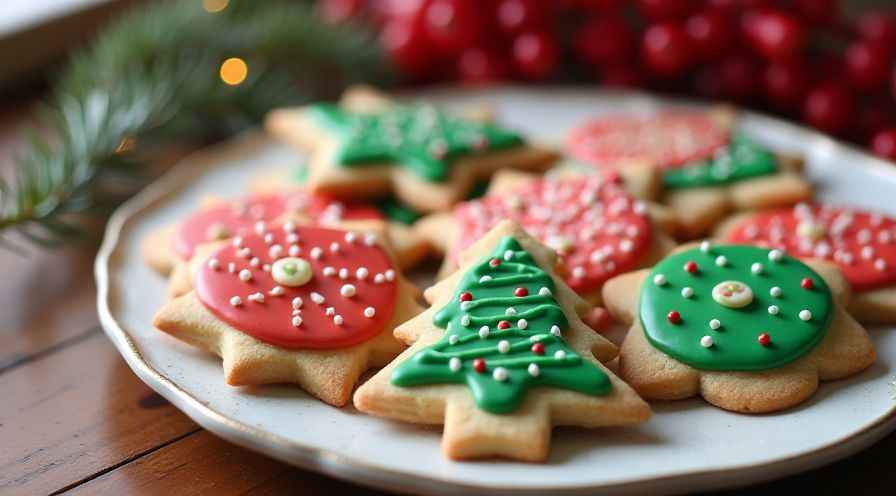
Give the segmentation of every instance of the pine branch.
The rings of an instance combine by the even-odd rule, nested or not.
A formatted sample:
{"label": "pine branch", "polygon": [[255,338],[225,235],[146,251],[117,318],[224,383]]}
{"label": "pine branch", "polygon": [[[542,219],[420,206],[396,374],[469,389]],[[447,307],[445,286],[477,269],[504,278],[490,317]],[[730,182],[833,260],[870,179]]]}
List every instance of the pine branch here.
{"label": "pine branch", "polygon": [[[383,84],[390,78],[388,66],[371,35],[354,24],[328,25],[318,20],[309,5],[274,1],[232,1],[224,11],[214,14],[203,11],[198,0],[172,0],[135,9],[107,27],[90,46],[74,54],[52,84],[53,98],[39,109],[42,133],[30,129],[26,150],[14,160],[15,170],[11,180],[0,179],[0,246],[14,248],[7,235],[14,230],[30,241],[41,246],[51,246],[86,235],[78,220],[78,214],[98,214],[116,200],[122,177],[133,179],[136,186],[146,182],[140,151],[160,145],[172,144],[188,136],[191,140],[221,138],[258,121],[272,108],[336,95],[345,85],[361,81]],[[219,79],[218,69],[223,59],[240,56],[249,66],[248,76],[240,85],[228,86]]]}

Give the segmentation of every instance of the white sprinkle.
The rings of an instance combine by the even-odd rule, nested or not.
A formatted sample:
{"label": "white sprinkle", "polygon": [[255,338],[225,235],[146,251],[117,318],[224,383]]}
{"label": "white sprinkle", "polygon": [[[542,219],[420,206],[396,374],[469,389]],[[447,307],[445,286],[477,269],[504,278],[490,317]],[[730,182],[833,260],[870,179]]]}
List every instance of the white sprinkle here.
{"label": "white sprinkle", "polygon": [[261,262],[259,258],[257,257],[253,257],[250,261],[250,266],[253,267],[257,268],[258,267],[261,265]]}
{"label": "white sprinkle", "polygon": [[296,229],[296,223],[293,221],[287,221],[283,226],[283,228],[284,232],[289,233],[294,233]]}
{"label": "white sprinkle", "polygon": [[313,302],[318,305],[322,304],[326,301],[324,296],[316,292],[311,292],[310,297]]}
{"label": "white sprinkle", "polygon": [[333,321],[335,325],[340,326],[342,325],[344,320],[342,316],[340,315],[336,315],[333,317]]}
{"label": "white sprinkle", "polygon": [[302,318],[299,316],[294,316],[292,319],[292,325],[295,327],[299,327],[302,323]]}
{"label": "white sprinkle", "polygon": [[346,242],[350,243],[354,243],[357,239],[357,234],[354,232],[349,231],[348,233],[347,231],[344,238]]}
{"label": "white sprinkle", "polygon": [[263,271],[268,272],[270,272],[271,268],[270,264],[263,264],[262,267]]}
{"label": "white sprinkle", "polygon": [[510,315],[515,315],[517,312],[515,308],[511,307],[510,307],[506,309],[505,314]]}
{"label": "white sprinkle", "polygon": [[551,329],[550,327],[550,332],[552,335],[559,336],[561,335],[561,331],[559,327],[556,325],[552,325]]}
{"label": "white sprinkle", "polygon": [[288,254],[293,257],[295,257],[299,255],[301,251],[300,247],[297,245],[291,245],[288,251]]}
{"label": "white sprinkle", "polygon": [[689,287],[683,287],[681,291],[681,295],[686,298],[690,298],[693,294],[693,289]]}
{"label": "white sprinkle", "polygon": [[773,249],[769,251],[768,256],[769,260],[774,261],[772,262],[777,262],[781,260],[783,256],[783,254],[780,250],[776,249]]}
{"label": "white sprinkle", "polygon": [[340,245],[336,242],[332,242],[330,245],[330,251],[334,253],[338,253],[340,249]]}
{"label": "white sprinkle", "polygon": [[513,257],[513,251],[511,250],[506,250],[503,257],[505,261],[511,261]]}
{"label": "white sprinkle", "polygon": [[219,270],[220,266],[219,262],[216,258],[212,258],[208,260],[207,264],[209,268],[216,271]]}
{"label": "white sprinkle", "polygon": [[572,276],[575,278],[580,279],[584,277],[585,275],[585,271],[583,267],[579,266],[572,268]]}
{"label": "white sprinkle", "polygon": [[709,327],[714,330],[720,329],[721,325],[721,324],[720,320],[716,319],[713,319],[709,321]]}
{"label": "white sprinkle", "polygon": [[251,272],[247,269],[244,269],[239,272],[239,279],[245,282],[251,280],[252,278]]}
{"label": "white sprinkle", "polygon": [[653,279],[654,284],[658,286],[662,286],[666,284],[667,281],[665,276],[662,274],[656,274]]}
{"label": "white sprinkle", "polygon": [[385,279],[383,275],[379,273],[374,276],[374,282],[377,284],[381,284],[383,283]]}
{"label": "white sprinkle", "polygon": [[488,275],[484,275],[480,278],[479,282],[481,283],[492,280],[492,277]]}
{"label": "white sprinkle", "polygon": [[231,273],[235,273],[236,271],[236,264],[232,262],[231,261],[228,265],[228,272]]}
{"label": "white sprinkle", "polygon": [[248,300],[258,303],[262,303],[266,300],[263,294],[259,292],[257,292],[248,296]]}
{"label": "white sprinkle", "polygon": [[271,289],[269,293],[273,296],[279,296],[283,295],[285,291],[283,287],[279,286],[275,286],[275,287]]}
{"label": "white sprinkle", "polygon": [[763,271],[763,267],[761,263],[757,262],[756,262],[751,265],[751,272],[756,275],[761,274]]}
{"label": "white sprinkle", "polygon": [[237,236],[232,239],[232,246],[235,248],[241,248],[243,244],[243,239],[241,236]]}
{"label": "white sprinkle", "polygon": [[804,321],[808,321],[812,319],[812,315],[810,311],[808,310],[803,310],[799,312],[799,318]]}
{"label": "white sprinkle", "polygon": [[317,260],[322,256],[322,249],[319,247],[315,247],[311,249],[310,254],[311,258]]}
{"label": "white sprinkle", "polygon": [[370,318],[374,317],[376,312],[374,308],[372,307],[366,307],[363,313],[365,317]]}
{"label": "white sprinkle", "polygon": [[875,269],[879,271],[884,271],[887,267],[886,261],[881,258],[879,258],[875,260],[874,265]]}
{"label": "white sprinkle", "polygon": [[452,357],[449,361],[449,367],[451,371],[456,372],[460,370],[462,366],[462,362],[460,358],[456,357]]}
{"label": "white sprinkle", "polygon": [[354,285],[350,284],[346,284],[342,286],[340,290],[340,294],[345,297],[351,297],[355,295],[356,293],[356,289]]}
{"label": "white sprinkle", "polygon": [[728,261],[726,257],[721,255],[717,257],[715,261],[716,265],[722,267],[727,265]]}
{"label": "white sprinkle", "polygon": [[343,280],[346,280],[349,276],[349,274],[348,269],[344,268],[341,268],[338,273],[339,278]]}
{"label": "white sprinkle", "polygon": [[266,223],[263,221],[259,221],[255,223],[254,228],[255,232],[260,235],[264,233],[266,230]]}
{"label": "white sprinkle", "polygon": [[389,281],[394,281],[395,277],[395,272],[393,269],[389,269],[385,271],[384,275],[386,280]]}
{"label": "white sprinkle", "polygon": [[471,320],[469,315],[466,314],[462,316],[461,320],[461,324],[464,326],[469,326],[470,324],[470,320]]}
{"label": "white sprinkle", "polygon": [[325,311],[325,315],[330,316],[335,315],[335,308],[331,306],[329,307],[327,307]]}
{"label": "white sprinkle", "polygon": [[473,302],[471,301],[464,301],[460,303],[460,306],[461,310],[465,310],[469,309],[469,307],[473,305]]}
{"label": "white sprinkle", "polygon": [[270,257],[274,258],[275,260],[280,258],[283,254],[283,247],[280,245],[274,245],[270,247],[269,252]]}
{"label": "white sprinkle", "polygon": [[562,360],[566,358],[566,354],[565,351],[561,350],[557,350],[554,355],[554,358],[558,360]]}
{"label": "white sprinkle", "polygon": [[501,340],[498,344],[498,351],[501,353],[508,353],[510,349],[510,345],[509,341],[505,340]]}
{"label": "white sprinkle", "polygon": [[542,296],[547,296],[552,295],[551,290],[545,287],[543,287],[539,290],[538,294]]}
{"label": "white sprinkle", "polygon": [[507,379],[508,373],[507,369],[503,367],[496,367],[492,375],[495,380],[500,381],[504,381]]}
{"label": "white sprinkle", "polygon": [[705,347],[706,348],[712,347],[714,343],[713,338],[710,336],[706,335],[701,338],[700,342],[701,346]]}
{"label": "white sprinkle", "polygon": [[705,253],[707,253],[710,251],[711,245],[709,241],[705,240],[700,243],[700,250]]}
{"label": "white sprinkle", "polygon": [[356,277],[360,280],[364,280],[368,277],[369,273],[368,269],[364,267],[361,267],[357,269],[356,273]]}
{"label": "white sprinkle", "polygon": [[242,305],[242,299],[238,296],[234,296],[230,298],[230,304],[233,306],[238,306]]}
{"label": "white sprinkle", "polygon": [[489,327],[487,326],[482,326],[479,331],[479,336],[484,339],[488,337],[489,333]]}
{"label": "white sprinkle", "polygon": [[770,295],[773,297],[780,297],[782,293],[782,291],[780,287],[775,286],[770,289]]}
{"label": "white sprinkle", "polygon": [[625,239],[620,242],[619,247],[620,251],[624,253],[628,253],[632,251],[633,247],[633,243],[630,239]]}
{"label": "white sprinkle", "polygon": [[294,244],[298,242],[299,238],[298,234],[294,233],[286,234],[285,241],[290,244]]}
{"label": "white sprinkle", "polygon": [[871,260],[874,256],[874,251],[873,247],[869,246],[865,246],[861,249],[860,253],[861,257],[866,260]]}
{"label": "white sprinkle", "polygon": [[538,335],[534,335],[529,338],[529,341],[535,343],[535,342],[539,342],[541,339],[542,338]]}
{"label": "white sprinkle", "polygon": [[533,377],[538,377],[540,373],[540,369],[538,365],[534,363],[533,363],[528,366],[527,370],[529,374]]}
{"label": "white sprinkle", "polygon": [[458,341],[458,337],[457,335],[453,335],[449,337],[449,344],[455,345]]}
{"label": "white sprinkle", "polygon": [[525,319],[519,319],[517,322],[517,327],[522,330],[527,328],[528,324],[527,320]]}
{"label": "white sprinkle", "polygon": [[245,248],[240,248],[237,252],[239,256],[243,258],[247,258],[247,259],[251,257],[251,250],[247,247],[243,247]]}
{"label": "white sprinkle", "polygon": [[331,277],[335,275],[337,270],[333,267],[328,266],[324,268],[322,272],[324,276]]}
{"label": "white sprinkle", "polygon": [[295,310],[297,310],[301,308],[303,304],[303,301],[301,297],[295,297],[292,301],[292,305]]}
{"label": "white sprinkle", "polygon": [[371,246],[375,244],[376,242],[376,236],[372,233],[367,233],[364,237],[364,242],[367,246]]}

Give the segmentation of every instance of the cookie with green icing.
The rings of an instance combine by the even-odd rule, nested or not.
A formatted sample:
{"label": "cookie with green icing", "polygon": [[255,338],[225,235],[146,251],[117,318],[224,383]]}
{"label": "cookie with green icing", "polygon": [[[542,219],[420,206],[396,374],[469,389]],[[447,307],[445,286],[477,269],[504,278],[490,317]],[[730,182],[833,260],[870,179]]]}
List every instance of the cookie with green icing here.
{"label": "cookie with green icing", "polygon": [[615,346],[583,324],[578,314],[587,312],[587,305],[551,271],[557,254],[530,237],[515,224],[505,220],[464,253],[460,269],[425,292],[433,307],[395,330],[395,335],[412,345],[409,349],[365,384],[355,393],[355,406],[362,411],[417,423],[445,423],[443,449],[450,458],[478,458],[496,456],[538,461],[546,457],[551,426],[561,424],[586,426],[619,425],[643,421],[649,416],[649,409],[635,393],[598,362],[615,357]]}
{"label": "cookie with green icing", "polygon": [[836,379],[860,372],[874,360],[874,349],[865,331],[843,308],[849,297],[848,285],[837,267],[823,262],[803,262],[774,249],[737,245],[714,245],[704,241],[697,246],[684,247],[657,263],[654,268],[624,275],[609,281],[602,292],[608,309],[617,319],[633,324],[620,352],[620,375],[646,399],[679,399],[699,395],[718,407],[741,412],[765,412],[781,410],[804,401],[816,390],[818,381]]}

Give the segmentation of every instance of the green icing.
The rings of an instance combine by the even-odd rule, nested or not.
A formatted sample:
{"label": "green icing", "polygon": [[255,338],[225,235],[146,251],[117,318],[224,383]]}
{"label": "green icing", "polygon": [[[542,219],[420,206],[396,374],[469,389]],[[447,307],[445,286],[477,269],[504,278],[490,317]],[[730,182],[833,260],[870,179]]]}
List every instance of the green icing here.
{"label": "green icing", "polygon": [[[609,377],[598,367],[573,352],[563,341],[562,332],[550,333],[553,326],[559,331],[566,330],[568,323],[565,315],[553,296],[554,286],[552,278],[542,270],[512,236],[501,239],[492,255],[471,268],[463,277],[449,303],[434,315],[433,324],[447,331],[438,342],[421,350],[395,368],[391,376],[392,384],[403,387],[430,384],[455,383],[467,384],[478,407],[496,414],[512,412],[521,405],[529,388],[539,386],[552,386],[594,395],[606,395],[612,386]],[[473,369],[473,360],[477,358],[485,359],[487,370],[479,373]],[[505,368],[506,380],[498,380],[494,375],[498,367]],[[521,285],[528,290],[528,296],[515,296],[515,289]],[[536,354],[532,349],[534,343],[544,344],[544,354]],[[459,368],[455,371],[450,368],[451,358],[460,359]],[[461,303],[460,294],[470,292],[473,300]],[[497,324],[504,319],[510,323],[510,328],[499,330]],[[482,338],[480,328],[488,326],[488,335]],[[509,347],[502,353],[500,342],[506,340]],[[494,257],[501,262],[496,268],[489,263]],[[537,375],[530,372],[533,363],[537,369]],[[512,307],[516,313],[506,313]],[[518,325],[521,318],[526,324]],[[486,275],[492,280],[482,280]]]}
{"label": "green icing", "polygon": [[491,124],[466,120],[446,113],[431,105],[422,104],[408,105],[395,105],[380,113],[370,114],[345,111],[333,104],[317,104],[309,106],[309,111],[320,123],[335,132],[341,141],[335,157],[336,162],[345,166],[358,166],[368,163],[394,161],[430,181],[444,180],[449,174],[451,164],[455,158],[487,150],[518,146],[523,142],[519,135]]}
{"label": "green icing", "polygon": [[[707,251],[694,249],[671,255],[656,265],[643,284],[640,296],[640,320],[648,341],[655,347],[675,359],[700,369],[735,371],[753,371],[769,369],[789,363],[804,355],[823,338],[832,315],[832,298],[829,288],[817,273],[797,259],[784,255],[776,262],[769,257],[770,250],[752,246],[722,245],[709,247]],[[752,302],[740,308],[732,308],[716,302],[712,295],[713,287],[724,281],[737,281],[747,285],[753,292]],[[694,274],[687,272],[683,265],[694,260],[700,269]],[[672,310],[679,312],[682,321],[672,324],[667,317]],[[772,340],[768,346],[760,344],[757,337],[766,332]],[[814,288],[804,289],[800,282],[807,277],[812,279]],[[811,311],[811,320],[805,321],[799,317],[802,310]],[[711,336],[712,346],[704,347],[700,340],[705,336]],[[716,318],[722,325],[717,329],[712,329],[709,322]],[[682,291],[687,286],[694,292],[690,297],[683,296]],[[728,260],[722,267],[716,263],[720,255]],[[754,262],[762,265],[758,274],[752,270]],[[780,288],[780,296],[772,296],[772,287]],[[665,284],[657,284],[656,275],[666,278]],[[778,314],[770,313],[769,306],[778,306]]]}
{"label": "green icing", "polygon": [[395,199],[390,197],[384,197],[376,199],[373,203],[376,207],[386,218],[406,225],[410,225],[417,221],[422,215],[422,214],[401,203]]}
{"label": "green icing", "polygon": [[668,169],[663,172],[663,182],[666,187],[675,189],[712,186],[734,182],[749,178],[772,174],[777,170],[774,154],[749,137],[741,133],[734,133],[731,137],[729,145],[710,160],[689,164],[677,169]]}

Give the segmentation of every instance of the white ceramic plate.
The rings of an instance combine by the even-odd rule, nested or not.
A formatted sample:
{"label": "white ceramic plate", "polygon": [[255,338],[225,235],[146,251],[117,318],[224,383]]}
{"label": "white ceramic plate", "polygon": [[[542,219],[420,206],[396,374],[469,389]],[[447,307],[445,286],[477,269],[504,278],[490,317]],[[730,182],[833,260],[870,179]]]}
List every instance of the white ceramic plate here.
{"label": "white ceramic plate", "polygon": [[[152,328],[150,318],[165,302],[165,281],[140,261],[139,242],[150,230],[180,219],[195,209],[200,193],[212,192],[234,196],[242,195],[247,177],[262,171],[298,163],[297,153],[258,134],[251,134],[189,157],[176,170],[123,206],[111,220],[96,263],[99,314],[106,332],[135,372],[148,384],[204,427],[235,443],[282,460],[351,481],[392,490],[452,494],[555,491],[562,492],[666,493],[750,484],[811,468],[850,455],[896,428],[896,329],[870,329],[879,354],[873,367],[853,378],[826,384],[804,405],[778,414],[749,416],[725,412],[697,400],[653,404],[656,414],[650,422],[637,427],[589,430],[565,428],[555,430],[549,461],[537,465],[498,461],[460,463],[446,460],[440,454],[440,431],[363,415],[349,407],[339,409],[324,404],[289,385],[239,389],[225,386],[219,358],[195,350]],[[804,153],[808,160],[808,172],[821,197],[895,213],[896,168],[818,134],[771,118],[747,113],[742,127],[776,149]],[[513,87],[488,90],[431,89],[424,97],[452,106],[486,102],[495,106],[502,121],[533,136],[559,138],[575,123],[607,111],[643,112],[668,104],[640,94],[599,92],[585,89],[538,89]]]}

